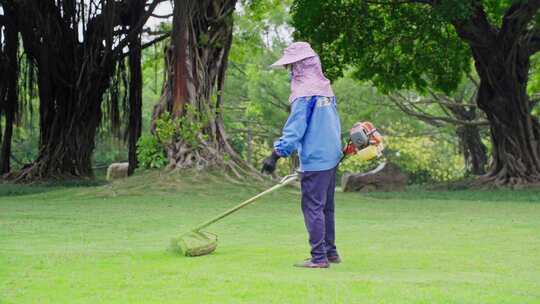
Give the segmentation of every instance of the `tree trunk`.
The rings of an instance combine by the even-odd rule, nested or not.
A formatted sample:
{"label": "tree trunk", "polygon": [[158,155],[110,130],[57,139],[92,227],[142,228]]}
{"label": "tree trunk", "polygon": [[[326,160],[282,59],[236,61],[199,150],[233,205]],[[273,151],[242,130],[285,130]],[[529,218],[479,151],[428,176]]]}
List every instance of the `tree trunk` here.
{"label": "tree trunk", "polygon": [[[49,110],[47,114],[50,119],[51,125],[45,124],[42,125],[40,146],[38,156],[31,166],[23,170],[17,180],[35,180],[55,178],[88,178],[93,177],[92,160],[92,155],[94,148],[95,137],[101,114],[101,108],[97,107],[88,111],[79,111],[75,113],[69,113],[63,109],[53,113]],[[61,99],[54,100],[63,103],[81,101],[76,99],[65,98]]]}
{"label": "tree trunk", "polygon": [[456,131],[459,141],[460,148],[464,158],[466,171],[471,174],[479,176],[486,173],[486,168],[488,163],[487,150],[481,139],[480,131],[478,126],[467,126],[459,126]]}
{"label": "tree trunk", "polygon": [[538,142],[540,135],[540,126],[535,118],[531,115],[527,105],[528,99],[525,94],[513,91],[517,95],[511,96],[511,90],[503,96],[496,96],[495,90],[488,88],[481,88],[479,104],[486,113],[490,124],[490,129],[493,148],[493,161],[489,173],[484,177],[483,181],[493,181],[497,185],[513,185],[540,182],[540,162]]}
{"label": "tree trunk", "polygon": [[[22,171],[19,180],[34,180],[54,178],[86,178],[93,177],[92,160],[92,154],[94,149],[96,132],[102,117],[101,106],[102,97],[114,70],[112,64],[106,69],[97,71],[93,70],[83,74],[80,84],[75,83],[78,72],[82,67],[76,63],[82,62],[78,56],[71,57],[57,53],[48,46],[42,46],[40,55],[37,59],[40,105],[40,132],[39,153],[37,158],[32,165]],[[61,75],[55,73],[55,69],[62,69],[65,74]],[[67,79],[73,81],[65,83]],[[74,75],[69,77],[64,75]]]}
{"label": "tree trunk", "polygon": [[[141,45],[141,38],[139,34],[134,41],[130,42],[129,67],[130,76],[129,87],[129,113],[128,136],[128,160],[129,164],[128,171],[128,175],[132,175],[137,167],[138,166],[137,153],[137,142],[141,135],[142,129],[142,84],[143,86],[141,63],[142,54]],[[137,15],[137,12],[141,12],[144,8],[144,1],[138,0],[134,6],[134,12],[131,16],[130,26],[135,26],[139,20],[140,16]]]}
{"label": "tree trunk", "polygon": [[[56,178],[93,178],[92,156],[95,145],[95,136],[102,117],[101,105],[102,99],[114,71],[114,65],[111,61],[109,66],[103,69],[95,70],[88,68],[88,72],[79,75],[79,71],[83,70],[84,55],[72,50],[75,54],[65,49],[61,50],[44,43],[37,58],[40,105],[40,134],[39,153],[37,158],[32,165],[22,171],[17,180],[30,180]],[[76,81],[80,77],[81,81]]]}
{"label": "tree trunk", "polygon": [[540,182],[540,152],[538,144],[540,137],[540,125],[535,117],[531,115],[531,105],[526,90],[529,67],[529,57],[521,54],[518,48],[508,49],[507,52],[499,48],[488,57],[482,52],[474,52],[477,66],[481,81],[477,102],[480,108],[485,112],[490,125],[490,129],[493,148],[493,160],[490,170],[480,181],[501,185],[515,185],[535,183]]}
{"label": "tree trunk", "polygon": [[[167,77],[161,99],[154,109],[152,126],[153,132],[159,134],[156,130],[156,122],[165,112],[169,112],[175,120],[182,120],[182,128],[178,132],[177,136],[169,141],[164,138],[160,139],[167,142],[167,152],[170,170],[194,167],[201,169],[212,166],[224,166],[238,178],[256,171],[241,159],[229,144],[223,125],[221,92],[227,67],[228,54],[232,43],[233,14],[237,0],[194,0],[182,1],[175,1],[171,44],[166,53]],[[191,134],[193,129],[198,130],[196,135]]]}
{"label": "tree trunk", "polygon": [[[37,66],[37,79],[39,91],[40,137],[38,156],[34,162],[16,175],[15,180],[26,181],[41,179],[70,178],[93,178],[92,156],[95,145],[95,137],[102,118],[102,104],[105,100],[104,95],[111,86],[112,79],[123,73],[115,73],[119,63],[124,57],[124,49],[132,43],[137,44],[142,25],[159,2],[155,0],[148,6],[148,12],[144,12],[145,5],[131,0],[118,1],[114,0],[106,0],[87,3],[83,1],[60,0],[56,1],[17,1],[9,2],[17,20],[25,51],[31,64]],[[140,131],[140,114],[140,66],[140,47],[133,47],[129,50],[139,50],[130,59],[134,84],[130,87],[126,83],[124,89],[111,92],[112,100],[118,100],[118,95],[129,91],[133,102],[131,117],[129,127],[134,126],[129,143],[134,144]],[[110,112],[118,113],[118,104],[114,103]]]}
{"label": "tree trunk", "polygon": [[484,9],[484,5],[479,2],[474,4],[470,17],[465,20],[455,20],[453,24],[460,38],[467,42],[471,49],[476,69],[480,78],[480,84],[477,100],[478,105],[485,113],[490,124],[490,130],[493,148],[493,160],[489,172],[479,179],[477,183],[499,186],[505,185],[514,186],[528,184],[536,184],[540,182],[540,152],[538,144],[540,137],[540,125],[535,117],[531,114],[532,106],[527,94],[528,75],[530,66],[530,56],[536,51],[531,43],[530,23],[535,17],[539,8],[539,3],[532,1],[512,4],[504,14],[500,28],[492,25]]}
{"label": "tree trunk", "polygon": [[11,168],[10,163],[12,142],[13,128],[18,112],[18,88],[17,84],[19,73],[18,54],[19,44],[18,33],[15,22],[13,21],[11,17],[7,17],[8,21],[5,28],[5,56],[7,60],[6,65],[6,74],[4,74],[3,84],[5,91],[3,98],[5,100],[0,100],[5,116],[4,133],[1,140],[2,144],[0,155],[0,174],[5,174],[10,172]]}
{"label": "tree trunk", "polygon": [[5,115],[5,127],[3,137],[1,150],[0,155],[0,174],[5,174],[11,172],[11,163],[10,163],[12,147],[12,139],[14,122],[15,118],[15,113],[13,108],[7,108]]}

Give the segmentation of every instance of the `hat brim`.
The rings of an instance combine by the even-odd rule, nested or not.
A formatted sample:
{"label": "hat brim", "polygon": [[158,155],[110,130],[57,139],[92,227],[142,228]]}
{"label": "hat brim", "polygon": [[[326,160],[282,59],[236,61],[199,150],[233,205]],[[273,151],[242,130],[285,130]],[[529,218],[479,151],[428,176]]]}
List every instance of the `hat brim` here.
{"label": "hat brim", "polygon": [[277,61],[270,66],[272,68],[280,68],[293,63],[298,62],[307,58],[313,57],[317,55],[315,54],[308,54],[310,55],[298,56],[288,56],[286,55],[282,57]]}

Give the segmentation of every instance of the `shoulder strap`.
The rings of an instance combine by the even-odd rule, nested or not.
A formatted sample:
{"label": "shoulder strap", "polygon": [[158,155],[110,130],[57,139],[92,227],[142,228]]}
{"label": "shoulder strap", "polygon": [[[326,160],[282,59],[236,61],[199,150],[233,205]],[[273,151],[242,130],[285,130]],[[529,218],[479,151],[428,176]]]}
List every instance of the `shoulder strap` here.
{"label": "shoulder strap", "polygon": [[309,127],[311,120],[312,115],[315,107],[317,103],[317,96],[312,96],[310,99],[308,106],[306,119],[307,123],[308,128]]}

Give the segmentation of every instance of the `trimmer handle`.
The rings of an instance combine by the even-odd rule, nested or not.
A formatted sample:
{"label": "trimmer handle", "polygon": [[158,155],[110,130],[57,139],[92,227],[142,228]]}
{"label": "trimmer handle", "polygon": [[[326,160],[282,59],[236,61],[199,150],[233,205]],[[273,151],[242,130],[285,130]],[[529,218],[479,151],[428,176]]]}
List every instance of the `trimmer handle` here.
{"label": "trimmer handle", "polygon": [[294,181],[298,178],[298,173],[294,173],[296,174],[287,175],[277,184],[263,192],[243,202],[236,206],[235,206],[219,215],[203,223],[192,229],[193,232],[196,232],[210,225],[227,216],[252,203],[261,197],[287,185]]}
{"label": "trimmer handle", "polygon": [[299,173],[293,173],[295,174],[291,174],[284,177],[280,180],[279,184],[288,184],[293,181],[299,178]]}

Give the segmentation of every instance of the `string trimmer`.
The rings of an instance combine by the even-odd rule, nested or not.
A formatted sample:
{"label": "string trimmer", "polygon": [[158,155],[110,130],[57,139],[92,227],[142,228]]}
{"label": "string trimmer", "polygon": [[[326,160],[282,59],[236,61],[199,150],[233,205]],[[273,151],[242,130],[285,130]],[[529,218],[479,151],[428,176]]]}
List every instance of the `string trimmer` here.
{"label": "string trimmer", "polygon": [[251,204],[261,197],[285,186],[293,182],[298,178],[298,174],[293,174],[284,177],[278,184],[228,210],[205,222],[200,224],[188,232],[172,240],[172,248],[175,252],[179,252],[186,256],[199,256],[206,255],[212,252],[216,249],[218,243],[217,240],[217,235],[201,230],[237,211]]}
{"label": "string trimmer", "polygon": [[[187,256],[200,256],[208,254],[214,251],[218,245],[217,235],[201,230],[233,213],[249,205],[261,197],[293,182],[298,178],[298,174],[293,174],[285,177],[276,185],[205,222],[200,224],[188,232],[172,240],[172,247],[174,251],[179,252]],[[344,155],[340,162],[347,156],[352,155],[356,155],[362,160],[368,160],[379,156],[383,148],[382,143],[382,138],[371,122],[358,122],[349,132],[349,141],[343,152]]]}

